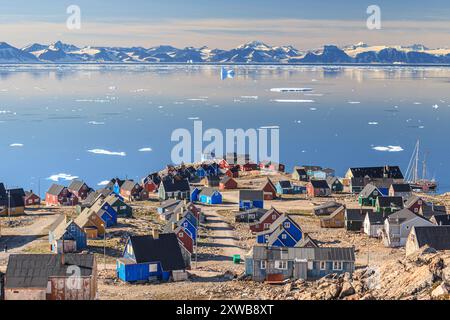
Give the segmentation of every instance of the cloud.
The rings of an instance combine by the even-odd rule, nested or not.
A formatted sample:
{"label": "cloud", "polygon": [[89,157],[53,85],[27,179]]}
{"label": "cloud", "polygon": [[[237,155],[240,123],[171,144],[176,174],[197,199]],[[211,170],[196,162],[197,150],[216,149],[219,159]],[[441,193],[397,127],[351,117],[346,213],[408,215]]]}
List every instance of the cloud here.
{"label": "cloud", "polygon": [[116,156],[120,156],[125,157],[126,155],[126,153],[124,152],[119,152],[111,151],[103,149],[91,149],[86,151],[91,153],[103,155]]}
{"label": "cloud", "polygon": [[24,145],[20,143],[14,143],[10,144],[10,147],[23,147]]}
{"label": "cloud", "polygon": [[59,180],[63,180],[70,181],[79,178],[78,176],[73,176],[69,174],[64,173],[60,173],[58,174],[54,174],[47,178],[47,180],[52,180],[50,181],[58,182]]}
{"label": "cloud", "polygon": [[151,152],[152,150],[153,149],[149,147],[145,147],[138,150],[140,152]]}
{"label": "cloud", "polygon": [[400,146],[376,146],[371,149],[382,152],[400,152],[405,150]]}
{"label": "cloud", "polygon": [[100,186],[104,186],[108,184],[109,182],[109,180],[104,180],[100,182],[96,185]]}

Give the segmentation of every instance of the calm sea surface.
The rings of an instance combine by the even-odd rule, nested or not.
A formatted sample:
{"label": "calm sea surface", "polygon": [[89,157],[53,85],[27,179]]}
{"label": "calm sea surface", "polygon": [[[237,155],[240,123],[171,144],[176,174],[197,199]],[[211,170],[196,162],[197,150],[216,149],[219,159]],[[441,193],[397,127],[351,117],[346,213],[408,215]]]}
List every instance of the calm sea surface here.
{"label": "calm sea surface", "polygon": [[[204,129],[258,128],[268,126],[278,126],[280,131],[280,160],[290,170],[297,164],[315,164],[335,168],[338,175],[343,175],[349,166],[400,165],[405,171],[417,139],[421,141],[423,154],[427,155],[428,176],[438,179],[442,193],[450,190],[450,68],[399,68],[256,66],[234,67],[235,75],[233,79],[220,80],[220,67],[210,66],[2,66],[0,70],[0,181],[12,187],[18,186],[43,192],[60,176],[59,183],[68,184],[64,178],[81,177],[93,187],[115,176],[137,179],[171,162],[171,151],[174,144],[170,139],[172,131],[178,127],[193,131],[194,120],[202,120]],[[270,90],[279,87],[298,88],[312,88],[311,92],[282,93]]]}

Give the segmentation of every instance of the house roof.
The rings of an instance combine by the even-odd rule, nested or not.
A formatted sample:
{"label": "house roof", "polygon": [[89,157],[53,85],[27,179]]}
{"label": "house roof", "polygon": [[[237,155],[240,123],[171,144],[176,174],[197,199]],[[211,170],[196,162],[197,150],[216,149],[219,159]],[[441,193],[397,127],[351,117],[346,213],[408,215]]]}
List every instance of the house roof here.
{"label": "house roof", "polygon": [[303,168],[294,168],[294,171],[297,172],[298,175],[301,176],[305,176],[307,173],[305,169]]}
{"label": "house roof", "polygon": [[414,213],[408,209],[405,208],[392,214],[387,218],[389,223],[398,224],[400,224],[413,219],[418,218],[423,219],[428,221],[428,220],[421,216]]}
{"label": "house roof", "polygon": [[159,207],[159,208],[166,209],[168,208],[177,206],[181,201],[182,200],[174,199],[169,199],[162,202],[161,203]]}
{"label": "house roof", "polygon": [[377,198],[377,201],[380,207],[389,207],[396,206],[402,208],[403,208],[403,198],[401,197],[388,197],[382,196]]}
{"label": "house roof", "polygon": [[437,214],[439,215],[434,215],[433,217],[437,225],[450,226],[450,215],[448,214]]}
{"label": "house roof", "polygon": [[[413,195],[409,197],[406,201],[404,206],[407,208],[409,208],[413,205],[418,201],[422,199],[419,196]],[[424,202],[426,202],[423,199],[421,200]]]}
{"label": "house roof", "polygon": [[437,250],[450,250],[450,226],[415,226],[414,230],[419,248],[425,245],[427,245]]}
{"label": "house roof", "polygon": [[72,180],[68,188],[70,191],[74,191],[78,192],[82,188],[85,183],[84,181],[80,180]]}
{"label": "house roof", "polygon": [[326,180],[311,180],[310,182],[313,187],[316,188],[325,189],[329,189],[329,186]]}
{"label": "house roof", "polygon": [[395,193],[396,192],[412,192],[412,190],[410,184],[392,184],[391,186]]}
{"label": "house roof", "polygon": [[2,189],[4,190],[0,190],[0,202],[0,206],[3,207],[17,208],[18,207],[24,207],[25,205],[24,199],[25,193],[23,189],[7,189],[9,190]]}
{"label": "house roof", "polygon": [[188,180],[184,179],[179,180],[173,179],[166,179],[162,181],[163,189],[167,192],[186,191],[190,191],[190,186]]}
{"label": "house roof", "polygon": [[292,188],[292,183],[288,180],[281,180],[283,181],[279,181],[278,183],[282,189],[291,188]]}
{"label": "house roof", "polygon": [[329,247],[316,247],[318,248],[313,248],[315,260],[322,261],[355,261],[354,248]]}
{"label": "house roof", "polygon": [[80,268],[80,277],[87,277],[92,275],[95,262],[94,254],[70,254],[66,253],[64,256],[64,264],[61,263],[62,259],[61,254],[14,254],[10,255],[7,268],[5,288],[47,288],[48,277],[68,277],[73,274],[67,269],[71,266],[76,266]]}
{"label": "house roof", "polygon": [[254,201],[256,200],[263,201],[264,197],[264,192],[261,190],[239,190],[239,199],[240,201],[244,201],[249,200]]}
{"label": "house roof", "polygon": [[403,179],[404,177],[401,170],[398,166],[386,166],[382,167],[369,167],[349,168],[355,178],[361,178],[368,177],[374,179],[374,178],[379,179],[386,177],[387,178],[399,179]]}
{"label": "house roof", "polygon": [[336,177],[331,176],[327,176],[326,179],[327,183],[330,185],[332,185],[337,182],[341,184],[340,180]]}
{"label": "house roof", "polygon": [[268,177],[266,182],[262,184],[262,189],[264,189],[266,185],[268,185],[274,190],[276,190],[276,188],[274,184],[273,183],[270,178],[269,179]]}
{"label": "house roof", "polygon": [[208,197],[210,197],[214,195],[214,193],[218,192],[220,195],[220,193],[217,189],[205,187],[206,188],[204,188],[200,191],[200,195],[204,195]]}
{"label": "house roof", "polygon": [[[264,220],[268,217],[273,214],[277,214],[279,216],[282,214],[274,208],[272,207],[263,214],[259,219],[259,221],[253,223],[253,224],[257,224]],[[266,210],[264,209],[259,209],[262,210]]]}
{"label": "house roof", "polygon": [[346,211],[345,216],[348,221],[364,221],[364,219],[367,213],[372,213],[374,212],[373,209],[346,209]]}
{"label": "house roof", "polygon": [[151,235],[143,236],[133,236],[129,238],[132,244],[135,257],[137,263],[160,262],[163,270],[165,271],[182,270],[186,268],[177,236],[173,233],[169,233],[165,234],[160,234],[158,238],[154,239]]}
{"label": "house roof", "polygon": [[132,191],[138,183],[132,180],[126,180],[121,186],[120,188],[126,191]]}
{"label": "house roof", "polygon": [[378,194],[381,195],[381,194],[378,188],[374,185],[369,183],[369,184],[366,185],[361,192],[360,191],[359,197],[364,198],[368,198],[374,191],[378,191]]}
{"label": "house roof", "polygon": [[382,213],[374,212],[367,212],[366,217],[368,217],[369,221],[371,225],[383,225],[385,219]]}
{"label": "house roof", "polygon": [[48,194],[53,195],[58,195],[67,187],[65,187],[61,185],[56,184],[52,184],[52,185],[47,192]]}
{"label": "house roof", "polygon": [[230,181],[235,181],[232,177],[226,176],[222,177],[222,178],[220,182],[223,184],[225,184],[229,182]]}
{"label": "house roof", "polygon": [[239,212],[235,213],[235,217],[236,215],[237,217],[242,215],[255,214],[256,217],[260,216],[261,217],[265,215],[268,211],[268,210],[261,208],[253,208],[246,210],[247,211]]}
{"label": "house roof", "polygon": [[314,207],[314,211],[321,210],[321,209],[334,208],[334,207],[337,208],[343,205],[335,201],[328,201],[320,205]]}

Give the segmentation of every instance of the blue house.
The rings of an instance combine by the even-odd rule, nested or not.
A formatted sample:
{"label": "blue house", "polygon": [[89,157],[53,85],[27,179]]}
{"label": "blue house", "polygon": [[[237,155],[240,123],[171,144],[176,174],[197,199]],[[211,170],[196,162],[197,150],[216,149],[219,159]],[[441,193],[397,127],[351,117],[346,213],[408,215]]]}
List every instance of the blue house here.
{"label": "blue house", "polygon": [[118,215],[116,210],[107,202],[102,199],[100,199],[89,209],[95,212],[105,223],[107,227],[111,227],[117,224],[117,217]]}
{"label": "blue house", "polygon": [[188,233],[193,240],[196,241],[197,237],[197,221],[194,215],[188,211],[177,223],[177,225],[182,227],[185,231],[187,233]]}
{"label": "blue house", "polygon": [[73,220],[67,221],[65,216],[61,216],[54,225],[54,227],[49,232],[49,243],[50,243],[52,252],[57,253],[62,253],[64,248],[64,252],[72,252],[81,251],[87,248],[87,238],[86,234],[81,227],[76,224]]}
{"label": "blue house", "polygon": [[197,187],[191,187],[190,200],[194,202],[199,201],[199,197],[201,190],[201,188]]}
{"label": "blue house", "polygon": [[271,225],[270,229],[257,233],[257,243],[261,244],[265,244],[269,246],[282,247],[294,247],[298,242],[302,240],[303,236],[303,232],[301,228],[289,215],[283,214],[275,221]]}
{"label": "blue house", "polygon": [[155,232],[150,236],[133,236],[129,238],[125,247],[122,258],[118,259],[116,265],[116,269],[117,277],[123,281],[130,282],[146,282],[154,280],[161,281],[169,281],[174,272],[185,273],[186,268],[181,249],[177,236],[173,233],[161,234]]}
{"label": "blue house", "polygon": [[208,204],[221,204],[222,202],[222,195],[218,190],[211,188],[203,188],[199,194],[199,200],[201,203]]}
{"label": "blue house", "polygon": [[207,176],[207,172],[201,165],[198,169],[197,167],[196,173],[197,177],[202,178],[206,177]]}
{"label": "blue house", "polygon": [[292,194],[293,192],[293,187],[290,181],[286,180],[282,181],[280,181],[276,184],[276,188],[277,194]]}
{"label": "blue house", "polygon": [[245,211],[254,208],[263,208],[264,206],[264,191],[262,190],[239,190],[239,210],[241,211]]}

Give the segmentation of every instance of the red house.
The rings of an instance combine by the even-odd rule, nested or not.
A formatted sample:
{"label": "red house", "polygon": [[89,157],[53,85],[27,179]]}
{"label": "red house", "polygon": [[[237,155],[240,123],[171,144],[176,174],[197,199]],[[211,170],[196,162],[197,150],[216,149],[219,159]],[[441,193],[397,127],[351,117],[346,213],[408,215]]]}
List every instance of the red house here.
{"label": "red house", "polygon": [[41,201],[40,197],[34,193],[33,192],[32,190],[28,191],[25,191],[25,196],[24,198],[25,206],[35,205],[39,205]]}
{"label": "red house", "polygon": [[248,162],[240,166],[241,171],[249,171],[258,170],[258,165],[254,163]]}
{"label": "red house", "polygon": [[260,232],[267,230],[271,227],[272,223],[279,218],[281,214],[274,208],[273,207],[265,213],[260,219],[260,220],[250,225],[250,230],[255,233]]}
{"label": "red house", "polygon": [[144,189],[145,190],[149,193],[153,193],[154,192],[158,189],[158,185],[151,180],[146,180],[142,185]]}
{"label": "red house", "polygon": [[178,226],[174,231],[179,241],[187,251],[193,254],[194,250],[194,241],[190,236],[189,234],[185,232],[183,228],[180,226]]}
{"label": "red house", "polygon": [[412,196],[405,202],[405,206],[404,207],[414,213],[419,213],[421,208],[426,204],[424,200],[421,198],[417,196]]}
{"label": "red house", "polygon": [[222,159],[218,164],[221,169],[226,169],[230,168],[230,166],[228,162],[224,159]]}
{"label": "red house", "polygon": [[224,176],[221,180],[219,184],[219,190],[233,189],[237,189],[238,185],[238,183],[233,178],[228,176]]}
{"label": "red house", "polygon": [[277,163],[270,161],[263,161],[259,163],[259,168],[262,169],[273,171],[285,172],[285,165]]}
{"label": "red house", "polygon": [[264,200],[272,200],[276,198],[277,196],[277,191],[275,186],[270,179],[271,178],[267,178],[267,181],[262,188],[262,189],[264,192]]}
{"label": "red house", "polygon": [[73,206],[77,204],[78,204],[78,198],[73,194],[65,187],[57,184],[53,184],[47,192],[46,195],[46,205],[53,206],[63,205],[66,206]]}
{"label": "red house", "polygon": [[324,197],[331,196],[331,190],[326,180],[312,180],[307,184],[306,188],[307,190],[307,195],[310,197]]}
{"label": "red house", "polygon": [[70,193],[71,193],[81,200],[85,200],[90,192],[91,192],[91,188],[85,183],[83,181],[77,180],[73,180],[67,188]]}

